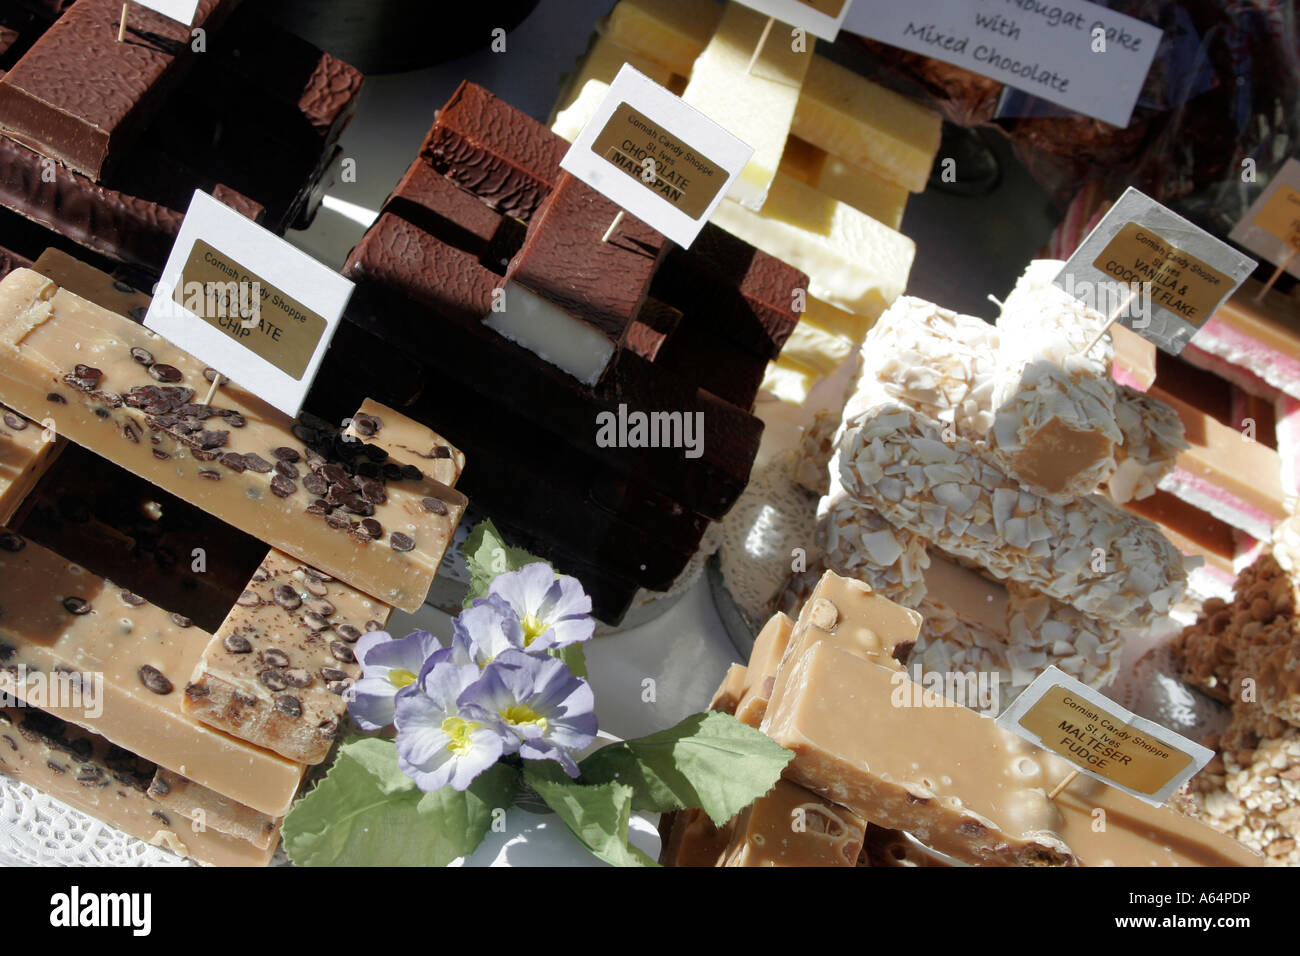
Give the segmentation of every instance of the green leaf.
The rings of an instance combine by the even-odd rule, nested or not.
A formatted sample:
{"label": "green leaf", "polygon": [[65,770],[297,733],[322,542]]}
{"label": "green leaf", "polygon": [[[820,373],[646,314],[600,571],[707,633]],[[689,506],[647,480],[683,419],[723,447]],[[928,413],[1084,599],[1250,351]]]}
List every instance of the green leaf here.
{"label": "green leaf", "polygon": [[462,551],[471,575],[471,585],[462,605],[467,608],[476,600],[487,595],[491,582],[497,575],[513,571],[532,563],[545,561],[523,549],[510,547],[490,520],[482,520],[472,531]]}
{"label": "green leaf", "polygon": [[465,793],[446,787],[434,793],[424,793],[397,767],[395,743],[379,738],[358,738],[341,745],[334,766],[312,791],[296,802],[283,822],[284,848],[295,864],[302,866],[443,866],[476,850],[491,826],[493,809],[510,807],[519,786],[519,771],[500,763],[481,774]]}
{"label": "green leaf", "polygon": [[563,661],[574,675],[580,678],[587,679],[588,673],[583,644],[572,644],[564,648],[547,652],[551,655]]}
{"label": "green leaf", "polygon": [[701,807],[718,827],[772,789],[795,754],[731,716],[716,711],[693,715],[669,730],[605,747],[588,757],[581,765],[582,781],[597,784],[616,781],[633,789],[633,809],[659,813]]}
{"label": "green leaf", "polygon": [[633,793],[631,788],[618,783],[609,783],[597,786],[583,784],[568,777],[553,761],[524,761],[524,779],[562,820],[573,834],[598,858],[615,866],[659,866],[656,862],[639,849],[629,844],[628,837]]}

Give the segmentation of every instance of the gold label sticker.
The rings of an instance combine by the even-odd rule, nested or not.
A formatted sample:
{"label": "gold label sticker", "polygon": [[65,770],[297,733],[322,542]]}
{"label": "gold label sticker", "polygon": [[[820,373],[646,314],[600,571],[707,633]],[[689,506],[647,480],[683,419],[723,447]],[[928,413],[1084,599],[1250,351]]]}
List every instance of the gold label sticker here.
{"label": "gold label sticker", "polygon": [[1148,283],[1153,304],[1180,317],[1199,329],[1234,286],[1233,280],[1201,260],[1177,248],[1150,229],[1130,221],[1110,241],[1093,265],[1116,281],[1126,283]]}
{"label": "gold label sticker", "polygon": [[221,253],[202,240],[196,240],[173,296],[175,302],[275,366],[295,380],[301,379],[328,324],[324,318],[282,292],[231,257]]}
{"label": "gold label sticker", "polygon": [[1300,248],[1300,192],[1285,185],[1279,185],[1270,199],[1252,220],[1255,225],[1288,244]]}
{"label": "gold label sticker", "polygon": [[797,1],[831,18],[838,18],[845,4],[846,0],[797,0]]}
{"label": "gold label sticker", "polygon": [[623,102],[618,107],[591,145],[594,152],[693,219],[700,219],[727,181],[728,175],[722,166],[706,157],[679,138]]}
{"label": "gold label sticker", "polygon": [[1042,746],[1104,778],[1138,793],[1154,795],[1195,759],[1163,741],[1139,732],[1120,717],[1115,716],[1091,701],[1083,699],[1066,686],[1055,686],[1046,692],[1019,720],[1020,725],[1041,739]]}

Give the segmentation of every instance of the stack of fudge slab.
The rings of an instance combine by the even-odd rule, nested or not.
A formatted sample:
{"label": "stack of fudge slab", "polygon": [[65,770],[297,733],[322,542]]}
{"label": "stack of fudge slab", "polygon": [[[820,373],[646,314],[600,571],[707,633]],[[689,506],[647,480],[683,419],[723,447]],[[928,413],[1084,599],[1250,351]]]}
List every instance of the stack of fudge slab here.
{"label": "stack of fudge slab", "polygon": [[[1108,338],[1082,353],[1105,319],[1049,284],[1035,281],[1031,272],[1006,301],[996,327],[909,296],[901,299],[875,325],[862,350],[863,369],[836,443],[830,490],[819,506],[818,542],[824,567],[866,581],[887,597],[921,611],[926,621],[911,664],[922,671],[999,674],[1002,705],[1050,665],[1092,686],[1107,686],[1117,675],[1125,629],[1150,627],[1183,598],[1187,579],[1186,561],[1153,523],[1118,507],[1110,495],[1136,497],[1152,493],[1185,443],[1180,422],[1170,408],[1112,380],[1113,349]],[[816,574],[804,574],[787,599],[798,601]]]}
{"label": "stack of fudge slab", "polygon": [[241,5],[238,0],[202,0],[192,29],[144,7],[131,10],[125,42],[116,42],[123,5],[115,0],[80,0],[40,8],[7,3],[0,13],[0,36],[8,29],[16,37],[9,56],[0,59],[0,223],[7,238],[20,232],[13,224],[24,219],[39,228],[10,251],[28,262],[59,241],[82,246],[136,281],[153,280],[162,269],[194,190],[202,189],[276,233],[310,223],[341,155],[338,140],[355,109],[363,78],[354,68],[261,19],[253,4]]}
{"label": "stack of fudge slab", "polygon": [[455,489],[465,458],[441,436],[372,401],[352,411],[349,432],[306,414],[293,421],[229,381],[204,400],[217,373],[122,314],[141,295],[56,253],[37,262],[83,295],[34,270],[18,269],[0,281],[0,398],[12,461],[3,477],[6,525],[0,532],[0,677],[7,703],[0,769],[147,842],[214,864],[266,864],[277,847],[279,825],[310,767],[324,761],[345,723],[347,691],[361,674],[353,648],[363,634],[383,628],[393,607],[419,610],[468,501]]}
{"label": "stack of fudge slab", "polygon": [[914,244],[897,231],[910,193],[924,190],[942,136],[940,116],[818,54],[812,37],[803,53],[792,51],[787,26],[773,28],[752,67],[749,62],[763,34],[767,18],[740,3],[679,3],[674,0],[621,0],[597,27],[588,50],[556,104],[551,128],[571,142],[594,113],[620,69],[627,63],[756,148],[753,159],[714,216],[714,223],[809,274],[807,306],[781,355],[773,360],[764,377],[764,394],[802,406],[813,388],[852,356],[872,322],[904,290],[914,255]]}
{"label": "stack of fudge slab", "polygon": [[1226,730],[1204,741],[1218,752],[1216,758],[1191,784],[1202,815],[1214,826],[1264,854],[1270,864],[1300,866],[1300,676],[1300,520],[1293,516],[1279,524],[1268,548],[1237,578],[1233,600],[1206,600],[1200,617],[1182,633],[1173,646],[1185,681],[1231,708],[1231,721]]}
{"label": "stack of fudge slab", "polygon": [[[1052,800],[1046,795],[1072,770],[1068,764],[998,727],[993,719],[912,684],[904,666],[921,633],[921,615],[886,599],[863,583],[826,572],[794,620],[777,614],[762,631],[746,668],[734,667],[714,703],[795,753],[779,784],[733,820],[718,826],[695,810],[674,815],[664,822],[664,864],[694,866],[929,866],[958,864],[990,866],[1253,866],[1262,862],[1248,848],[1168,806],[1157,808],[1087,777],[1078,777]],[[1107,826],[1094,827],[1100,809]]]}
{"label": "stack of fudge slab", "polygon": [[667,592],[688,567],[710,522],[723,517],[746,486],[763,428],[751,411],[765,369],[796,325],[795,292],[808,284],[805,274],[710,224],[687,251],[629,215],[602,241],[620,209],[558,166],[568,144],[483,88],[464,82],[440,112],[419,154],[344,267],[357,290],[307,407],[337,422],[363,392],[421,422],[436,422],[469,458],[465,489],[514,541],[582,580],[602,621],[617,623],[639,591]]}
{"label": "stack of fudge slab", "polygon": [[[1300,415],[1300,376],[1296,376],[1300,310],[1294,298],[1273,290],[1262,296],[1262,283],[1249,279],[1207,322],[1178,358],[1150,350],[1135,386],[1175,408],[1184,422],[1190,446],[1179,455],[1175,469],[1161,481],[1159,493],[1147,501],[1132,503],[1133,509],[1159,522],[1185,553],[1203,555],[1207,566],[1196,582],[1204,595],[1230,599],[1234,578],[1259,555],[1275,524],[1287,516],[1286,499],[1300,493]],[[1137,341],[1135,333],[1124,330],[1116,334]]]}

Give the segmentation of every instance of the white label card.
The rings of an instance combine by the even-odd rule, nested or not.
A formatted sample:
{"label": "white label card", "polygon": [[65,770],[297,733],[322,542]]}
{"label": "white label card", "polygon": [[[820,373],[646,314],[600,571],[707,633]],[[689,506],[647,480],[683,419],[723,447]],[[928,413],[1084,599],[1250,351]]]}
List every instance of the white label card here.
{"label": "white label card", "polygon": [[1276,265],[1286,264],[1286,271],[1300,279],[1300,160],[1291,157],[1273,177],[1265,190],[1250,207],[1243,218],[1228,235],[1231,239]]}
{"label": "white label card", "polygon": [[1121,128],[1126,127],[1161,40],[1160,28],[1084,0],[908,0],[901,2],[860,2],[851,8],[844,29],[968,69],[1015,88]]}
{"label": "white label card", "polygon": [[[849,12],[853,0],[738,0],[741,4],[793,27],[801,28],[817,37],[834,42]],[[862,0],[865,4],[871,0]]]}
{"label": "white label card", "polygon": [[201,0],[130,0],[133,6],[137,5],[151,9],[167,17],[180,22],[187,26],[192,26]]}
{"label": "white label card", "polygon": [[1106,316],[1119,312],[1119,322],[1176,356],[1254,269],[1257,262],[1130,186],[1083,241],[1054,280],[1054,284]]}
{"label": "white label card", "polygon": [[629,65],[623,65],[602,102],[563,158],[561,167],[682,247],[689,247],[752,155],[754,149]]}
{"label": "white label card", "polygon": [[353,291],[353,283],[209,195],[196,191],[151,303],[144,325],[288,415],[297,416]]}
{"label": "white label card", "polygon": [[[1082,773],[1158,807],[1164,804],[1181,786],[1207,764],[1214,752],[1152,721],[1133,714],[1099,692],[1050,666],[996,719],[998,726],[1047,750],[1076,766]],[[1060,782],[1050,781],[1048,789]]]}

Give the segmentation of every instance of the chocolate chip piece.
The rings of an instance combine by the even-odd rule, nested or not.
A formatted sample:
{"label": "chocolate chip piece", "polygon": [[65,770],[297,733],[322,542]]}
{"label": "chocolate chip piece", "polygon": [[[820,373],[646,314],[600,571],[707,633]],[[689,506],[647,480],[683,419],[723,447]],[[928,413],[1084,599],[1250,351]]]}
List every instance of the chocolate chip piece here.
{"label": "chocolate chip piece", "polygon": [[369,463],[380,464],[387,461],[389,457],[389,453],[384,449],[377,445],[366,445],[361,449],[362,453]]}
{"label": "chocolate chip piece", "polygon": [[356,659],[355,655],[348,645],[340,641],[334,641],[330,643],[330,650],[332,655],[335,659],[345,663],[354,663]]}
{"label": "chocolate chip piece", "polygon": [[278,474],[272,478],[270,486],[273,494],[278,497],[283,498],[289,497],[296,493],[297,489],[296,483],[290,479]]}
{"label": "chocolate chip piece", "polygon": [[156,448],[151,450],[153,457],[158,460],[163,461],[169,460],[171,456],[166,452],[160,449]]}
{"label": "chocolate chip piece", "polygon": [[149,787],[149,793],[157,796],[164,797],[169,795],[171,791],[171,786],[160,776],[156,776]]}
{"label": "chocolate chip piece", "polygon": [[26,545],[25,539],[13,533],[7,532],[0,535],[0,549],[12,553],[16,553],[22,551]]}
{"label": "chocolate chip piece", "polygon": [[188,683],[184,692],[187,698],[191,700],[199,700],[210,696],[211,690],[206,684],[192,683]]}
{"label": "chocolate chip piece", "polygon": [[282,672],[273,668],[267,668],[260,672],[258,676],[260,682],[269,689],[273,691],[283,691],[289,686]]}
{"label": "chocolate chip piece", "polygon": [[227,410],[222,412],[227,424],[233,428],[243,428],[246,424],[246,420],[242,414],[231,410]]}
{"label": "chocolate chip piece", "polygon": [[145,599],[127,590],[122,590],[119,594],[119,598],[125,605],[133,607],[139,607],[146,603]]}
{"label": "chocolate chip piece", "polygon": [[272,456],[279,460],[292,463],[296,463],[301,460],[301,456],[298,451],[290,447],[285,446],[281,446],[272,450]]}
{"label": "chocolate chip piece", "polygon": [[360,524],[361,529],[369,538],[374,539],[382,538],[384,531],[380,522],[373,518],[367,517]]}
{"label": "chocolate chip piece", "polygon": [[259,702],[257,697],[242,691],[233,691],[232,696],[233,702],[241,707],[252,708],[257,706]]}
{"label": "chocolate chip piece", "polygon": [[62,605],[66,611],[77,616],[81,616],[91,613],[91,604],[82,598],[74,596],[69,596],[62,599]]}
{"label": "chocolate chip piece", "polygon": [[309,445],[316,441],[319,437],[317,430],[300,422],[295,422],[291,427],[291,432],[296,438],[304,443]]}
{"label": "chocolate chip piece", "polygon": [[304,575],[304,589],[316,597],[320,598],[326,596],[328,592],[325,582],[318,578],[308,575]]}
{"label": "chocolate chip piece", "polygon": [[193,626],[192,620],[184,616],[177,613],[171,613],[169,616],[173,624],[180,628],[188,628]]}
{"label": "chocolate chip piece", "polygon": [[280,585],[273,592],[276,603],[285,609],[291,611],[297,609],[302,603],[298,593],[294,588],[288,585]]}
{"label": "chocolate chip piece", "polygon": [[260,474],[266,474],[272,472],[272,465],[260,456],[255,453],[248,453],[243,455],[243,459],[246,467],[250,470]]}
{"label": "chocolate chip piece", "polygon": [[181,381],[183,376],[179,369],[171,365],[160,363],[155,363],[149,367],[149,375],[157,381],[167,383],[173,383]]}
{"label": "chocolate chip piece", "polygon": [[123,426],[123,436],[133,443],[139,444],[140,439],[140,433],[138,427],[132,423],[127,422]]}
{"label": "chocolate chip piece", "polygon": [[223,454],[220,458],[220,463],[224,466],[237,473],[243,473],[247,468],[243,455],[231,452]]}
{"label": "chocolate chip piece", "polygon": [[223,385],[226,380],[225,376],[221,375],[218,371],[212,368],[208,367],[202,373],[205,380],[210,383],[214,382],[220,376],[223,380]]}
{"label": "chocolate chip piece", "polygon": [[15,431],[20,431],[24,430],[28,427],[28,423],[25,419],[13,412],[5,412],[3,416],[4,423],[11,429]]}
{"label": "chocolate chip piece", "polygon": [[237,599],[236,604],[243,607],[258,607],[262,602],[260,596],[253,590],[245,589]]}
{"label": "chocolate chip piece", "polygon": [[315,515],[319,516],[326,515],[330,512],[331,507],[328,503],[321,499],[317,499],[310,504],[305,510],[307,514]]}
{"label": "chocolate chip piece", "polygon": [[200,470],[198,473],[199,477],[208,480],[218,481],[222,479],[222,476],[219,472],[211,470]]}
{"label": "chocolate chip piece", "polygon": [[418,467],[411,465],[404,465],[402,468],[402,479],[410,481],[423,481],[425,476],[423,472]]}
{"label": "chocolate chip piece", "polygon": [[137,672],[141,682],[147,689],[156,694],[163,696],[170,694],[174,689],[170,680],[159,670],[151,665],[142,665]]}
{"label": "chocolate chip piece", "polygon": [[229,432],[225,430],[205,430],[198,433],[197,440],[200,446],[204,449],[213,449],[222,447],[229,443]]}
{"label": "chocolate chip piece", "polygon": [[366,415],[355,415],[352,420],[352,424],[356,433],[364,437],[371,437],[378,433],[383,427],[382,420],[374,416]]}
{"label": "chocolate chip piece", "polygon": [[141,347],[131,347],[130,354],[133,360],[142,365],[148,367],[152,366],[155,360],[151,352]]}
{"label": "chocolate chip piece", "polygon": [[295,480],[299,478],[299,470],[290,462],[280,459],[275,462],[274,466],[276,473],[288,479]]}
{"label": "chocolate chip piece", "polygon": [[329,492],[329,485],[326,479],[317,474],[313,473],[303,477],[302,482],[303,486],[309,493],[318,497],[324,497]]}
{"label": "chocolate chip piece", "polygon": [[336,611],[335,606],[328,601],[318,598],[314,598],[305,602],[308,609],[317,614],[327,619],[333,616]]}
{"label": "chocolate chip piece", "polygon": [[387,495],[385,487],[381,481],[371,478],[362,477],[358,479],[361,495],[365,500],[377,506],[387,503]]}
{"label": "chocolate chip piece", "polygon": [[430,459],[450,459],[452,455],[450,447],[438,445],[433,447],[426,457]]}
{"label": "chocolate chip piece", "polygon": [[312,611],[307,611],[302,616],[304,621],[312,631],[322,631],[328,629],[330,626],[328,619]]}
{"label": "chocolate chip piece", "polygon": [[291,662],[289,657],[285,651],[276,648],[272,648],[264,652],[263,659],[265,663],[271,667],[278,668],[284,668],[289,666]]}
{"label": "chocolate chip piece", "polygon": [[299,699],[291,695],[281,695],[276,698],[275,703],[276,708],[280,713],[293,718],[299,718],[302,714],[302,705]]}
{"label": "chocolate chip piece", "polygon": [[383,624],[376,620],[367,620],[364,625],[366,633],[377,631],[382,631],[384,626]]}
{"label": "chocolate chip piece", "polygon": [[339,696],[344,696],[353,685],[351,678],[346,680],[332,681],[327,684],[327,690]]}
{"label": "chocolate chip piece", "polygon": [[290,686],[300,688],[306,688],[312,684],[313,678],[308,671],[302,668],[289,668],[283,672],[285,678]]}
{"label": "chocolate chip piece", "polygon": [[55,404],[67,404],[67,399],[59,393],[53,392],[47,394],[46,399]]}
{"label": "chocolate chip piece", "polygon": [[351,522],[346,513],[340,509],[335,509],[325,516],[326,523],[332,528],[339,529],[346,529],[350,528]]}
{"label": "chocolate chip piece", "polygon": [[226,650],[233,654],[244,654],[251,653],[252,649],[251,641],[241,635],[235,634],[229,634],[224,638],[223,643]]}
{"label": "chocolate chip piece", "polygon": [[353,494],[346,496],[342,502],[343,507],[353,514],[365,517],[373,515],[375,509],[374,505],[358,495]]}
{"label": "chocolate chip piece", "polygon": [[362,634],[355,626],[344,624],[335,626],[336,633],[344,640],[350,643],[355,643]]}
{"label": "chocolate chip piece", "polygon": [[408,552],[414,549],[415,545],[414,539],[408,535],[401,532],[393,532],[390,537],[390,545],[394,551],[403,552]]}
{"label": "chocolate chip piece", "polygon": [[448,514],[449,510],[445,502],[435,498],[427,497],[422,499],[422,504],[425,510],[433,514],[444,516]]}

